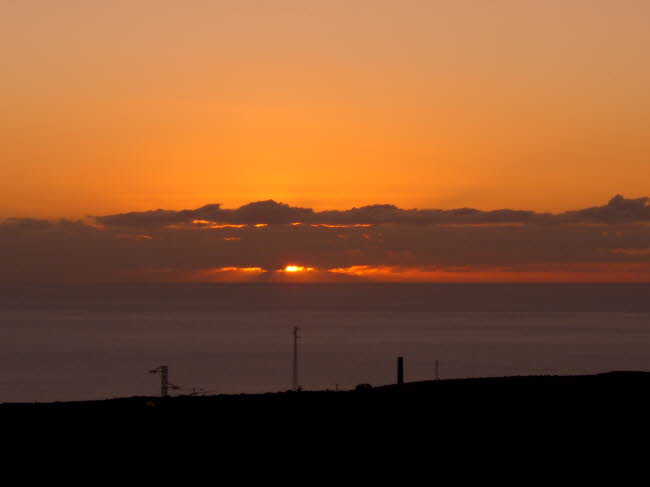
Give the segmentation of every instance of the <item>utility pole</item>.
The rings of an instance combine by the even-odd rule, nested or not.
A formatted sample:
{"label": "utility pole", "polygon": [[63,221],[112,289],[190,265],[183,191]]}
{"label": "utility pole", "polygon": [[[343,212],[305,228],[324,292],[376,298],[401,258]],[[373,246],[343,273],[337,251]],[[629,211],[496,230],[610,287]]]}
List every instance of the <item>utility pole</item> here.
{"label": "utility pole", "polygon": [[160,386],[161,390],[160,394],[162,398],[168,397],[169,382],[168,381],[168,366],[162,365],[155,369],[149,371],[150,373],[155,374],[160,374],[161,382]]}
{"label": "utility pole", "polygon": [[300,389],[299,381],[298,376],[298,339],[302,337],[299,336],[299,328],[294,326],[293,333],[293,381],[292,385],[294,391],[299,391]]}
{"label": "utility pole", "polygon": [[435,380],[440,380],[439,369],[439,362],[437,359],[435,362]]}

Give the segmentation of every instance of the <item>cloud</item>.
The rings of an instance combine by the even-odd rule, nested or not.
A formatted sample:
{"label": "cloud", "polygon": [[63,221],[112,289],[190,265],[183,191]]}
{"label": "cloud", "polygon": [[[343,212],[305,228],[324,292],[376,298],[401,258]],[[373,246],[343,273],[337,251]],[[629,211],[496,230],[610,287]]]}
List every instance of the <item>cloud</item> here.
{"label": "cloud", "polygon": [[486,224],[527,222],[548,219],[549,215],[532,212],[506,209],[493,211],[484,211],[468,208],[450,210],[428,209],[401,209],[392,205],[372,205],[346,210],[330,210],[318,212],[310,208],[294,207],[271,200],[249,203],[237,209],[224,209],[218,204],[207,205],[197,209],[176,211],[159,209],[154,211],[134,212],[94,217],[102,225],[146,228],[178,224],[189,224],[196,220],[226,224],[287,224],[299,222],[305,224],[347,225],[362,224]]}
{"label": "cloud", "polygon": [[23,229],[44,230],[50,229],[52,225],[50,221],[41,219],[27,218],[9,218],[0,223],[0,226],[7,228]]}
{"label": "cloud", "polygon": [[311,209],[291,206],[271,200],[248,203],[237,209],[222,209],[219,204],[211,204],[192,210],[188,209],[178,211],[157,209],[153,211],[135,212],[95,217],[97,222],[104,225],[146,228],[176,224],[187,224],[196,220],[228,224],[255,224],[259,223],[276,224],[286,224],[294,222],[305,222],[313,220],[315,212]]}
{"label": "cloud", "polygon": [[626,199],[621,195],[617,195],[609,201],[607,205],[595,207],[574,211],[564,213],[563,216],[574,221],[587,221],[609,223],[616,223],[642,221],[650,222],[650,214],[649,197],[643,197],[635,199]]}
{"label": "cloud", "polygon": [[[503,279],[542,280],[609,279],[636,281],[646,279],[650,255],[647,251],[650,241],[648,198],[628,199],[616,195],[607,205],[551,215],[529,211],[509,210],[485,211],[470,209],[442,210],[404,210],[392,205],[372,205],[347,210],[321,211],[267,201],[252,203],[236,209],[225,209],[218,205],[208,205],[192,210],[159,210],[100,216],[89,222],[67,220],[9,219],[0,222],[0,281],[118,281],[122,280],[187,281],[259,281],[364,279],[377,280],[497,280],[495,272]],[[314,272],[284,275],[279,271],[289,265],[315,268]]]}
{"label": "cloud", "polygon": [[447,210],[437,209],[403,209],[387,204],[370,205],[346,210],[336,210],[316,211],[310,208],[296,207],[270,200],[251,203],[236,209],[224,209],[218,204],[211,204],[193,210],[189,209],[179,211],[158,209],[153,211],[134,212],[94,217],[101,225],[146,228],[174,225],[189,224],[195,221],[210,222],[217,224],[289,224],[298,222],[306,224],[344,225],[367,224],[451,225],[523,224],[528,223],[546,224],[571,222],[598,223],[617,223],[641,221],[650,221],[650,213],[649,198],[627,199],[618,194],[605,205],[557,214],[541,213],[525,210],[505,209],[486,211],[470,208],[463,208]]}

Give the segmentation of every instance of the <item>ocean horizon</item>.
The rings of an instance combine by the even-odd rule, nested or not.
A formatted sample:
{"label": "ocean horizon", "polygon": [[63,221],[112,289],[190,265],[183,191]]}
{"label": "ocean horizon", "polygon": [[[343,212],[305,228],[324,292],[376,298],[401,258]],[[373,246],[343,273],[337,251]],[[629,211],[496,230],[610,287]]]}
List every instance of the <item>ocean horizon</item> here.
{"label": "ocean horizon", "polygon": [[299,380],[304,389],[350,389],[360,383],[379,385],[395,382],[395,357],[404,356],[406,381],[434,379],[436,360],[442,379],[515,375],[582,374],[619,370],[650,370],[650,284],[216,284],[166,284],[0,285],[0,402],[81,400],[159,394],[159,378],[147,372],[161,365],[169,366],[173,394],[204,393],[254,393],[287,390],[292,386],[292,329],[299,326]]}

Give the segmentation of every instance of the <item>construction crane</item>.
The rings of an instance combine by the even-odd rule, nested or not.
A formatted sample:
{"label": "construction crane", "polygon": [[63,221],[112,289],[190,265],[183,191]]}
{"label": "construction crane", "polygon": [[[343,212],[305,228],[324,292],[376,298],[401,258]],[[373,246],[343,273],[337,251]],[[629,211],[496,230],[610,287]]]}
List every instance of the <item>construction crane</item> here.
{"label": "construction crane", "polygon": [[161,365],[155,369],[149,371],[149,373],[160,375],[160,396],[164,398],[169,396],[169,389],[180,391],[188,391],[185,395],[194,396],[212,394],[216,393],[216,390],[210,390],[200,387],[187,387],[174,384],[169,381],[169,367],[165,365]]}

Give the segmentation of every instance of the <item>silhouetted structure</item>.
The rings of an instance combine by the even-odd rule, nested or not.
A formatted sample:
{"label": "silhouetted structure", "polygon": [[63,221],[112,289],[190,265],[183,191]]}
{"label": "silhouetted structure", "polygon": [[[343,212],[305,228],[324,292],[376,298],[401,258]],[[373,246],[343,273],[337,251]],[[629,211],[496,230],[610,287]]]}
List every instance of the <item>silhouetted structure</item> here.
{"label": "silhouetted structure", "polygon": [[300,337],[298,333],[299,330],[298,327],[294,327],[293,334],[294,339],[293,344],[293,374],[292,389],[295,391],[299,391],[300,389],[298,374],[298,340]]}
{"label": "silhouetted structure", "polygon": [[161,380],[161,394],[160,392],[161,397],[168,397],[169,382],[168,381],[168,366],[162,365],[157,368],[150,371],[150,373],[154,374],[159,373]]}
{"label": "silhouetted structure", "polygon": [[404,382],[404,374],[403,361],[403,357],[398,357],[397,360],[397,384],[401,386]]}

